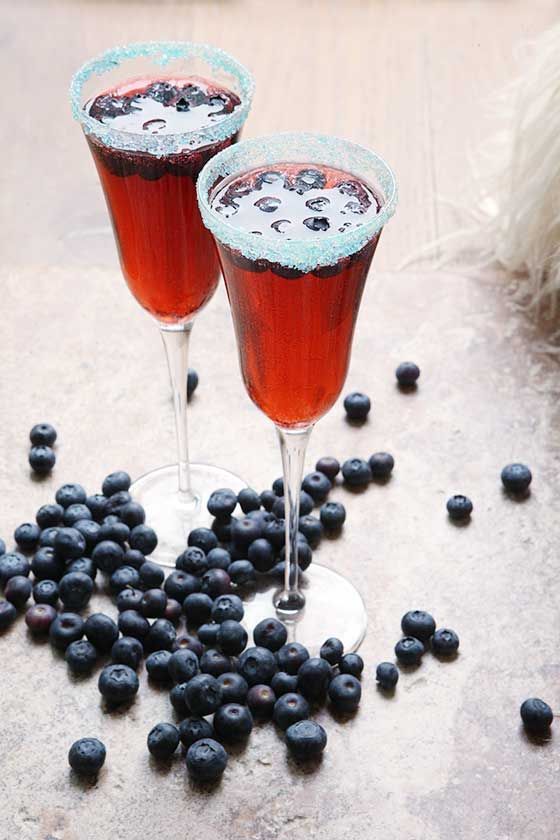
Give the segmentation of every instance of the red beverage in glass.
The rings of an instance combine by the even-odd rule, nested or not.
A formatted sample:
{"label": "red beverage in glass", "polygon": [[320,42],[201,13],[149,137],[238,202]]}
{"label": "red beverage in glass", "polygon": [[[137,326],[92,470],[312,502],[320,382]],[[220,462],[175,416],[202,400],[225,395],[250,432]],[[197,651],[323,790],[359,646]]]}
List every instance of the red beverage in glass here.
{"label": "red beverage in glass", "polygon": [[[196,180],[201,169],[211,157],[237,139],[236,133],[224,141],[160,157],[149,153],[123,150],[106,145],[91,133],[87,137],[104,191],[115,234],[123,273],[132,292],[141,305],[160,322],[175,324],[189,321],[207,302],[214,292],[219,278],[219,264],[212,236],[202,224],[196,198]],[[186,78],[157,78],[132,80],[97,96],[85,106],[90,116],[121,131],[158,135],[203,130],[233,111],[241,102],[236,94],[205,79],[195,76]]]}
{"label": "red beverage in glass", "polygon": [[[250,260],[223,244],[218,244],[238,342],[241,368],[249,395],[267,416],[284,429],[309,426],[325,414],[337,399],[347,374],[354,328],[366,277],[379,239],[378,233],[360,251],[331,265],[305,273],[263,260]],[[329,167],[290,163],[275,165],[274,170],[259,168],[235,177],[221,185],[212,198],[212,207],[232,224],[260,236],[273,234],[285,238],[288,250],[290,238],[325,237],[360,225],[379,212],[383,202],[371,186],[346,172]]]}

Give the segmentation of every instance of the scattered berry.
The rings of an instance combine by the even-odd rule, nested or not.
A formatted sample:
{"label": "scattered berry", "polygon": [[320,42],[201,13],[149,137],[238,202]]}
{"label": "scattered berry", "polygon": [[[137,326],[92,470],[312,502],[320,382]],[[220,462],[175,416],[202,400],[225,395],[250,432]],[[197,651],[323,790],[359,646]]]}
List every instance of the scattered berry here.
{"label": "scattered berry", "polygon": [[126,471],[116,471],[106,476],[102,483],[102,492],[105,497],[110,497],[121,491],[128,491],[131,485],[131,477]]}
{"label": "scattered berry", "polygon": [[272,678],[278,669],[276,658],[273,652],[263,647],[258,646],[246,649],[239,658],[238,665],[238,671],[246,680],[249,686],[260,684],[269,685]]}
{"label": "scattered berry", "polygon": [[346,511],[344,507],[340,502],[326,502],[320,509],[320,520],[324,528],[329,532],[334,532],[339,530],[345,522],[346,516]]}
{"label": "scattered berry", "polygon": [[78,612],[84,609],[88,604],[92,594],[94,586],[93,580],[87,575],[82,572],[70,572],[62,577],[59,584],[59,595],[64,607],[67,612]]}
{"label": "scattered berry", "polygon": [[152,561],[147,560],[142,564],[138,570],[138,574],[140,578],[140,585],[146,590],[159,587],[163,583],[165,575],[163,569],[157,564]]}
{"label": "scattered berry", "polygon": [[470,518],[473,508],[473,504],[469,498],[463,495],[457,494],[448,499],[446,507],[450,518],[455,521],[462,521]]}
{"label": "scattered berry", "polygon": [[179,731],[180,739],[184,747],[188,749],[194,742],[207,738],[213,738],[214,734],[214,730],[212,724],[208,721],[201,717],[188,717],[179,723]]}
{"label": "scattered berry", "polygon": [[420,369],[414,362],[404,362],[399,364],[395,372],[396,377],[399,385],[403,387],[411,387],[415,385],[420,375]]}
{"label": "scattered berry", "polygon": [[97,660],[97,652],[94,646],[90,642],[85,639],[80,639],[73,642],[66,648],[65,659],[71,671],[77,674],[90,674],[95,665]]}
{"label": "scattered berry", "polygon": [[57,439],[57,433],[55,428],[49,423],[40,423],[33,426],[30,432],[29,437],[32,446],[45,446],[52,447]]}
{"label": "scattered berry", "polygon": [[318,460],[315,466],[315,470],[324,474],[332,483],[340,471],[340,464],[336,458],[326,456],[328,457],[323,457]]}
{"label": "scattered berry", "polygon": [[166,683],[170,681],[169,664],[172,655],[169,650],[157,650],[148,655],[145,662],[146,670],[150,679],[157,683]]}
{"label": "scattered berry", "polygon": [[102,613],[95,613],[87,617],[84,626],[84,632],[86,637],[95,647],[101,653],[107,653],[111,651],[119,636],[119,631],[116,623],[108,616]]}
{"label": "scattered berry", "polygon": [[187,751],[186,761],[188,772],[195,780],[209,782],[217,781],[223,774],[227,765],[228,756],[223,746],[216,741],[210,738],[204,738],[192,744]]}
{"label": "scattered berry", "polygon": [[129,542],[130,548],[135,549],[139,551],[146,556],[150,554],[155,550],[158,541],[157,536],[154,530],[145,524],[142,524],[135,527],[131,530]]}
{"label": "scattered berry", "polygon": [[38,581],[33,587],[33,597],[36,604],[47,604],[53,607],[56,607],[58,602],[58,586],[56,582],[52,580],[44,579]]}
{"label": "scattered berry", "polygon": [[342,473],[344,481],[348,486],[355,487],[364,487],[368,485],[372,478],[371,470],[367,462],[358,458],[353,458],[344,462],[342,466]]}
{"label": "scattered berry", "polygon": [[287,642],[287,630],[284,624],[275,618],[271,618],[263,620],[256,625],[253,631],[254,644],[258,647],[266,648],[274,652],[278,651]]}
{"label": "scattered berry", "polygon": [[[25,615],[25,621],[28,628],[33,635],[38,636],[47,636],[51,625],[58,614],[52,605],[46,604],[37,604],[28,608]],[[1,606],[2,602],[0,602],[0,629],[2,625],[1,615],[2,611]]]}
{"label": "scattered berry", "polygon": [[[188,538],[188,546],[199,548],[206,554],[214,548],[218,547],[218,540],[215,534],[211,529],[200,527],[191,531]],[[236,499],[235,494],[232,494],[234,499]]]}
{"label": "scattered berry", "polygon": [[379,452],[371,455],[368,462],[373,478],[378,479],[387,479],[391,473],[394,467],[394,459],[391,454],[383,452]]}
{"label": "scattered berry", "polygon": [[331,665],[334,666],[339,664],[344,653],[343,643],[339,639],[332,637],[325,641],[320,650],[320,657],[325,660]]}
{"label": "scattered berry", "polygon": [[0,601],[0,632],[6,630],[15,620],[17,616],[17,611],[15,606],[8,601]]}
{"label": "scattered berry", "polygon": [[249,709],[245,706],[239,704],[231,703],[222,706],[215,712],[213,722],[214,729],[216,734],[219,738],[229,742],[236,742],[245,740],[251,733],[253,726],[253,718]]}
{"label": "scattered berry", "polygon": [[35,549],[39,542],[41,530],[36,523],[23,523],[16,528],[14,532],[14,539],[18,546],[25,551],[31,551]]}
{"label": "scattered berry", "polygon": [[435,631],[431,641],[433,654],[444,657],[454,655],[459,647],[459,637],[452,629],[442,628]]}
{"label": "scattered berry", "polygon": [[405,636],[396,643],[395,648],[395,654],[398,660],[405,665],[418,665],[420,662],[425,650],[424,646],[419,639],[409,636]]}
{"label": "scattered berry", "polygon": [[410,636],[426,643],[434,633],[436,628],[436,623],[433,617],[427,612],[420,610],[413,610],[404,614],[401,620],[401,628],[405,636]]}
{"label": "scattered berry", "polygon": [[103,697],[111,704],[119,704],[133,699],[137,693],[139,688],[139,683],[138,678],[135,672],[131,667],[120,664],[112,664],[107,666],[101,671],[98,682],[98,688]]}
{"label": "scattered berry", "polygon": [[59,526],[62,522],[64,510],[61,505],[55,504],[46,504],[40,507],[36,514],[36,521],[40,529]]}
{"label": "scattered berry", "polygon": [[354,392],[347,395],[344,400],[344,408],[348,418],[353,421],[364,422],[369,414],[371,407],[371,402],[368,396],[359,392]]}
{"label": "scattered berry", "polygon": [[302,664],[309,659],[309,652],[301,643],[293,642],[284,645],[277,651],[276,656],[279,669],[291,675],[297,674]]}
{"label": "scattered berry", "polygon": [[218,518],[228,518],[233,512],[237,505],[237,496],[231,489],[220,489],[213,492],[210,496],[207,503],[207,509],[212,516]]}
{"label": "scattered berry", "polygon": [[147,739],[147,746],[150,753],[157,759],[167,759],[171,757],[176,750],[179,743],[179,730],[173,724],[167,723],[158,723],[149,733]]}
{"label": "scattered berry", "polygon": [[86,776],[95,776],[101,770],[106,758],[106,749],[102,742],[95,738],[82,738],[72,744],[68,754],[68,760],[71,767],[76,773]]}
{"label": "scattered berry", "polygon": [[319,724],[311,720],[300,720],[289,727],[286,731],[286,744],[291,754],[297,759],[304,760],[318,757],[324,751],[327,741],[327,736],[323,727]]}
{"label": "scattered berry", "polygon": [[175,628],[171,622],[164,618],[159,618],[154,621],[150,627],[148,632],[143,640],[144,648],[147,652],[163,650],[170,651],[176,638],[176,632]]}
{"label": "scattered berry", "polygon": [[16,552],[13,552],[0,555],[0,586],[4,587],[9,580],[14,577],[19,576],[28,577],[30,570],[30,566],[26,558],[22,555]]}
{"label": "scattered berry", "polygon": [[300,667],[298,673],[298,691],[308,700],[312,702],[319,701],[325,696],[331,675],[331,668],[329,664],[325,659],[319,658],[309,658]]}
{"label": "scattered berry", "polygon": [[209,674],[199,674],[192,678],[187,684],[185,691],[185,698],[189,708],[194,715],[202,717],[212,714],[220,707],[222,700],[222,692],[221,687],[217,679]]}
{"label": "scattered berry", "polygon": [[168,665],[169,675],[175,684],[186,683],[199,673],[199,660],[196,654],[191,650],[186,648],[177,650],[171,654],[168,660]]}
{"label": "scattered berry", "polygon": [[249,690],[248,682],[239,674],[235,672],[226,672],[218,675],[217,680],[221,687],[222,695],[222,704],[232,703],[245,704]]}
{"label": "scattered berry", "polygon": [[237,494],[237,500],[244,514],[248,514],[252,511],[258,511],[261,505],[261,500],[257,492],[250,488],[244,488]]}
{"label": "scattered berry", "polygon": [[515,495],[520,495],[527,492],[532,480],[532,474],[530,469],[525,465],[518,463],[513,463],[504,467],[501,473],[501,480],[506,490]]}
{"label": "scattered berry", "polygon": [[74,483],[68,483],[63,485],[56,491],[55,498],[56,502],[64,508],[66,508],[73,504],[85,503],[87,497],[85,489],[80,484]]}
{"label": "scattered berry", "polygon": [[30,449],[28,458],[29,464],[32,470],[39,475],[45,475],[51,472],[56,462],[56,456],[52,448],[45,446],[34,446]]}
{"label": "scattered berry", "polygon": [[357,678],[349,674],[339,674],[332,679],[328,687],[328,696],[333,706],[338,710],[347,713],[353,712],[357,709],[361,699],[361,695],[362,691],[360,682]]}
{"label": "scattered berry", "polygon": [[57,615],[50,625],[49,634],[50,640],[55,647],[61,650],[65,650],[73,642],[82,638],[84,631],[84,621],[79,615],[69,612],[64,612]]}
{"label": "scattered berry", "polygon": [[28,577],[22,576],[13,576],[7,583],[4,590],[5,598],[17,608],[22,608],[28,600],[32,591],[32,584]]}
{"label": "scattered berry", "polygon": [[226,620],[219,625],[217,636],[217,642],[222,651],[229,656],[235,656],[241,654],[248,642],[248,636],[246,630],[238,621]]}
{"label": "scattered berry", "polygon": [[276,701],[276,697],[271,687],[267,685],[254,685],[249,689],[246,702],[248,707],[254,718],[261,720],[267,720],[271,719]]}
{"label": "scattered berry", "polygon": [[[314,502],[322,502],[326,497],[332,488],[332,484],[325,474],[319,471],[315,471],[305,476],[302,483],[302,490],[308,494]],[[300,502],[300,512],[303,513]]]}
{"label": "scattered berry", "polygon": [[377,666],[376,673],[376,679],[382,689],[386,690],[390,690],[394,688],[398,682],[399,676],[398,670],[394,664],[389,662],[382,662]]}
{"label": "scattered berry", "polygon": [[339,664],[340,672],[346,674],[350,674],[355,677],[359,678],[364,668],[364,663],[362,658],[359,654],[353,653],[348,653],[343,656]]}
{"label": "scattered berry", "polygon": [[140,641],[134,637],[124,636],[115,641],[111,649],[111,657],[114,663],[125,665],[135,670],[137,669],[143,657],[143,647]]}
{"label": "scattered berry", "polygon": [[543,700],[536,698],[531,698],[524,701],[520,708],[520,714],[525,728],[532,734],[538,735],[542,736],[548,734],[554,716],[551,707]]}

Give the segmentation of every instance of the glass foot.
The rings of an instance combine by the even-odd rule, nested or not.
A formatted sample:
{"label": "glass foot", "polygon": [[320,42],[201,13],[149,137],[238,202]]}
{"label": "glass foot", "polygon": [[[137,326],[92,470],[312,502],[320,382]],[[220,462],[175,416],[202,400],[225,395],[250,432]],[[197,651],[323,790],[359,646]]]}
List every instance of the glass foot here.
{"label": "glass foot", "polygon": [[308,648],[312,656],[317,656],[321,646],[328,637],[336,637],[343,641],[345,652],[356,651],[365,636],[367,624],[367,614],[362,597],[350,581],[338,573],[314,562],[301,577],[301,589],[305,596],[305,606],[295,619],[287,619],[285,615],[275,609],[273,601],[280,587],[270,587],[245,594],[243,598],[245,611],[244,624],[249,634],[251,644],[253,627],[264,618],[278,617],[288,627],[288,640],[300,642]]}
{"label": "glass foot", "polygon": [[229,488],[236,493],[248,485],[238,476],[224,469],[208,464],[190,463],[191,484],[196,498],[194,503],[184,504],[178,494],[178,465],[170,465],[150,471],[134,481],[129,491],[135,500],[142,504],[146,511],[146,521],[158,534],[158,546],[150,558],[166,567],[174,567],[176,558],[186,547],[189,532],[196,527],[209,527],[213,520],[206,507],[208,498],[213,491],[220,488]]}

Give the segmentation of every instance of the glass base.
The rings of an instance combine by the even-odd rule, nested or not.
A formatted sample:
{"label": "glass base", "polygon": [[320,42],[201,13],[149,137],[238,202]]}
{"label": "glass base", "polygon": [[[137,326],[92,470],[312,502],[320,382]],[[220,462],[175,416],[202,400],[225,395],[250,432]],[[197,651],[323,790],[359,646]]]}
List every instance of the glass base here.
{"label": "glass base", "polygon": [[187,546],[188,532],[197,527],[209,527],[213,520],[206,507],[209,496],[215,489],[228,488],[237,493],[248,485],[239,476],[224,469],[209,464],[191,463],[190,467],[191,483],[195,497],[194,502],[183,502],[178,493],[178,469],[176,464],[163,467],[150,471],[134,481],[129,491],[135,500],[142,504],[146,511],[146,521],[158,534],[158,546],[150,558],[166,567],[174,567],[176,558]]}
{"label": "glass base", "polygon": [[308,648],[312,656],[317,656],[320,648],[326,639],[334,636],[343,641],[345,652],[356,651],[365,636],[367,625],[367,614],[362,597],[350,581],[338,573],[314,562],[301,577],[301,589],[305,596],[305,605],[301,612],[293,619],[287,619],[285,614],[276,610],[273,603],[281,588],[268,587],[264,590],[259,589],[243,596],[245,612],[244,623],[252,642],[252,630],[258,622],[266,618],[277,617],[288,627],[288,640],[300,642]]}

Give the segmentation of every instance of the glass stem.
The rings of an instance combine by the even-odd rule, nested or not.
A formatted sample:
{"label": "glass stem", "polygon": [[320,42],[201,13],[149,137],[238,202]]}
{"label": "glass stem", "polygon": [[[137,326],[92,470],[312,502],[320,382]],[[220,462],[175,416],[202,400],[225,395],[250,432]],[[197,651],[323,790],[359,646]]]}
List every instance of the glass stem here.
{"label": "glass stem", "polygon": [[178,491],[181,501],[186,505],[192,505],[196,503],[196,498],[191,489],[188,450],[187,410],[187,392],[188,358],[189,340],[193,322],[181,325],[175,325],[159,324],[160,332],[166,352],[174,407],[178,457]]}
{"label": "glass stem", "polygon": [[276,595],[274,602],[277,611],[286,617],[294,616],[305,606],[305,598],[298,588],[299,569],[298,564],[298,542],[300,495],[305,455],[312,428],[311,426],[302,429],[292,430],[276,427],[280,443],[283,467],[285,508],[285,570],[284,589]]}

